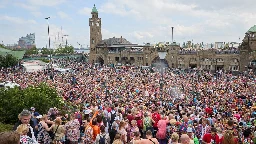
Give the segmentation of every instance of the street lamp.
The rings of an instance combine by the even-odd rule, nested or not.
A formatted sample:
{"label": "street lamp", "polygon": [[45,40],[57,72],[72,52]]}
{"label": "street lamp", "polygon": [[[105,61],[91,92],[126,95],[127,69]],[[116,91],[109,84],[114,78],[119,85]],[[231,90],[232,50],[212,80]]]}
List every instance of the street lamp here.
{"label": "street lamp", "polygon": [[48,32],[48,41],[50,53],[50,58],[51,72],[51,77],[50,75],[51,79],[53,79],[52,66],[52,54],[50,48],[50,35],[49,31],[50,33],[49,21],[50,17],[46,17],[45,19],[47,20],[48,26],[48,30],[47,28]]}
{"label": "street lamp", "polygon": [[64,35],[66,39],[66,48],[67,46],[68,43],[67,42],[67,37],[70,35]]}
{"label": "street lamp", "polygon": [[163,74],[163,70],[164,64],[160,63],[163,62],[161,60],[164,60],[166,56],[167,52],[165,51],[158,51],[158,54],[160,59],[159,65],[161,72],[160,86],[161,94],[161,99],[163,95],[163,87],[164,83]]}

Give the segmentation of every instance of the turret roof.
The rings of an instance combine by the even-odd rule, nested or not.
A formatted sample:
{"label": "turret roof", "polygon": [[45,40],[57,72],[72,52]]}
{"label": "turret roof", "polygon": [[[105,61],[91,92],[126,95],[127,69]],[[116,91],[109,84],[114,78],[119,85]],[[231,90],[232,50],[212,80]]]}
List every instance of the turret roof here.
{"label": "turret roof", "polygon": [[92,10],[92,13],[98,13],[98,11],[94,3],[94,6]]}

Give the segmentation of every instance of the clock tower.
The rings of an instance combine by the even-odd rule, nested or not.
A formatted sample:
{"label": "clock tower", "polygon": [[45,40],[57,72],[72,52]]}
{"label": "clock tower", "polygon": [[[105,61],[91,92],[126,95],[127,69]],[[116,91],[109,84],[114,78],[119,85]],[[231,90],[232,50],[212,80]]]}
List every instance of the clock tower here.
{"label": "clock tower", "polygon": [[100,41],[102,41],[101,26],[101,18],[98,17],[98,11],[95,5],[95,3],[91,13],[92,17],[90,18],[89,18],[90,34],[90,57],[91,57],[89,61],[92,62],[93,56],[94,58],[95,54],[97,54],[96,48],[97,44],[99,44]]}

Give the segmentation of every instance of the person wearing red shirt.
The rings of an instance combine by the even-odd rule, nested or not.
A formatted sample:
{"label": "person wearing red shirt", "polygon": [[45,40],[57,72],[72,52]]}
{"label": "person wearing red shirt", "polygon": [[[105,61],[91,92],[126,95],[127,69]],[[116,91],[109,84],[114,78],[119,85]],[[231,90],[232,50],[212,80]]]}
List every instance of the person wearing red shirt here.
{"label": "person wearing red shirt", "polygon": [[158,126],[156,125],[158,125],[158,121],[161,119],[161,115],[158,113],[158,109],[156,107],[155,110],[153,114],[152,115],[152,119],[153,119],[155,123],[153,124],[154,132],[154,137],[155,135],[158,130]]}
{"label": "person wearing red shirt", "polygon": [[135,119],[135,118],[132,114],[131,109],[128,109],[127,112],[128,112],[127,119],[129,120],[129,124],[131,124],[131,121]]}
{"label": "person wearing red shirt", "polygon": [[212,127],[211,129],[211,133],[207,133],[203,136],[202,143],[203,144],[220,144],[220,140],[218,134],[217,136],[217,132],[216,128]]}

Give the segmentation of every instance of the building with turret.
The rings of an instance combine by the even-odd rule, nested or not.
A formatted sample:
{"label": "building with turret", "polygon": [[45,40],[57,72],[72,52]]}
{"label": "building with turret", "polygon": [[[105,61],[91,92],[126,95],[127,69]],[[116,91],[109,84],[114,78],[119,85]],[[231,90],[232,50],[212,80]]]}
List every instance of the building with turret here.
{"label": "building with turret", "polygon": [[[207,49],[203,49],[202,46],[204,44],[193,44],[190,40],[186,45],[186,47],[194,47],[192,48],[183,48],[178,44],[174,42],[170,43],[160,43],[152,45],[148,43],[144,45],[133,44],[123,37],[122,36],[118,38],[115,37],[103,40],[101,30],[102,22],[100,17],[99,19],[99,13],[95,5],[94,6],[91,13],[91,18],[89,18],[90,34],[90,47],[89,62],[93,64],[94,63],[98,63],[107,65],[110,64],[115,64],[139,66],[150,66],[155,63],[161,61],[158,52],[163,51],[167,53],[163,61],[171,68],[182,68],[180,69],[195,68],[202,69],[212,71],[220,70],[231,71],[243,71],[249,68],[255,69],[256,61],[256,26],[254,26],[247,31],[243,40],[241,44],[239,44],[239,48],[232,47],[237,43],[229,43],[217,42],[214,44],[206,45]],[[221,49],[218,47],[223,47]]]}

